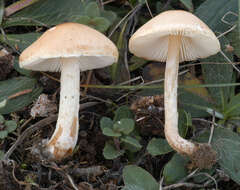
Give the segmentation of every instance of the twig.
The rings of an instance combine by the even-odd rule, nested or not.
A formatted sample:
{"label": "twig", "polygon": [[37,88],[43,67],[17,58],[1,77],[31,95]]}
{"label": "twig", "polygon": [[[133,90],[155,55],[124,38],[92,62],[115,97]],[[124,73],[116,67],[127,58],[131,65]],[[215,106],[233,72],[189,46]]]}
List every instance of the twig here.
{"label": "twig", "polygon": [[[89,70],[91,71],[88,71],[87,78],[85,83],[87,86],[90,82],[92,77],[93,70]],[[86,87],[88,86],[84,87],[84,92],[83,90],[82,96],[85,97],[87,93],[88,87]]]}
{"label": "twig", "polygon": [[221,49],[220,52],[223,56],[233,67],[239,74],[240,72],[240,71],[233,63],[225,54]]}
{"label": "twig", "polygon": [[163,183],[164,177],[162,177],[159,183],[159,190],[162,190],[163,189],[162,185],[163,187]]}
{"label": "twig", "polygon": [[143,5],[142,4],[138,4],[137,6],[125,15],[113,29],[108,36],[110,38],[116,30],[122,23],[125,19],[129,17],[129,19],[133,16],[134,16],[137,11],[140,10]]}
{"label": "twig", "polygon": [[187,187],[193,188],[193,187],[197,188],[201,188],[205,187],[205,185],[201,185],[192,183],[178,183],[176,184],[175,184],[163,187],[162,189],[165,190],[175,189],[180,187],[184,187],[182,186]]}
{"label": "twig", "polygon": [[60,83],[60,80],[54,77],[53,77],[50,75],[44,72],[40,71],[40,73],[51,79]]}
{"label": "twig", "polygon": [[104,2],[101,4],[105,5],[115,1],[117,0],[108,0]]}
{"label": "twig", "polygon": [[205,122],[215,126],[222,126],[218,124],[216,123],[212,123],[214,122],[210,121],[200,118],[192,118],[192,120]]}
{"label": "twig", "polygon": [[73,180],[69,174],[65,174],[69,182],[74,189],[74,190],[78,190],[78,187],[75,185]]}
{"label": "twig", "polygon": [[210,146],[212,139],[214,130],[215,116],[215,111],[213,111],[213,116],[212,121],[210,134],[208,143]]}
{"label": "twig", "polygon": [[145,0],[146,5],[148,10],[151,17],[153,18],[153,16],[152,12],[150,8],[147,0]]}
{"label": "twig", "polygon": [[16,141],[11,147],[5,154],[3,158],[3,160],[6,160],[7,161],[13,152],[17,147],[17,146],[21,144],[26,137],[30,135],[34,132],[40,128],[44,127],[57,120],[57,115],[52,115],[54,116],[51,116],[47,118],[43,119],[35,124],[28,128],[21,134]]}
{"label": "twig", "polygon": [[13,167],[12,168],[12,176],[15,181],[20,185],[31,186],[29,185],[34,186],[39,188],[39,185],[33,182],[34,183],[30,183],[23,181],[18,180],[15,174],[15,170],[16,166],[15,165],[15,161],[11,160],[10,159],[10,164],[11,162]]}
{"label": "twig", "polygon": [[40,0],[21,0],[19,1],[18,1],[12,4],[7,7],[6,6],[5,12],[5,16],[9,16],[22,9]]}
{"label": "twig", "polygon": [[8,99],[13,99],[19,96],[27,94],[32,92],[32,89],[28,89],[21,91],[9,96],[8,95]]}
{"label": "twig", "polygon": [[199,169],[198,167],[197,169],[196,169],[188,175],[179,181],[179,183],[181,183],[185,181],[186,181],[194,176]]}

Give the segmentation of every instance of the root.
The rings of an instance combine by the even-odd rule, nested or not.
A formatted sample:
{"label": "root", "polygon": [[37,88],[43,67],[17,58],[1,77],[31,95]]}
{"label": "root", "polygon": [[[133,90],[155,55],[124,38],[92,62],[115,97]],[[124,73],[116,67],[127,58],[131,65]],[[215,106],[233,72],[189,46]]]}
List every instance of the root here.
{"label": "root", "polygon": [[190,155],[189,155],[192,162],[193,166],[197,167],[201,169],[208,169],[212,168],[212,166],[216,163],[217,159],[217,152],[214,150],[212,148],[209,144],[203,143],[200,144],[196,143],[196,148],[194,152]]}

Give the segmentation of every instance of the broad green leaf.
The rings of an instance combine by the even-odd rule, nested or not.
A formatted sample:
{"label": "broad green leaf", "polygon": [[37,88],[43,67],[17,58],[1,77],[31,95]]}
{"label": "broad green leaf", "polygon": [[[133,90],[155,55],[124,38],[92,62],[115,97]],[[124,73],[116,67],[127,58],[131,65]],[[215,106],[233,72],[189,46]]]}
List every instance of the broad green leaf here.
{"label": "broad green leaf", "polygon": [[77,17],[73,20],[78,23],[87,25],[88,24],[91,22],[91,18],[88,16],[81,16]]}
{"label": "broad green leaf", "polygon": [[104,127],[102,131],[104,135],[111,137],[120,137],[122,134],[118,132],[115,132],[113,129],[105,127],[105,129]]}
{"label": "broad green leaf", "polygon": [[[213,149],[217,151],[218,159],[218,163],[227,175],[233,180],[237,183],[240,184],[240,167],[239,163],[240,157],[240,148],[239,150],[240,144],[240,139],[239,135],[233,132],[229,129],[228,129],[220,127],[214,129],[214,131],[212,139],[212,145]],[[209,137],[209,132],[204,134],[200,137],[197,140],[201,142],[207,142]]]}
{"label": "broad green leaf", "polygon": [[112,23],[117,19],[117,15],[112,11],[110,11],[102,10],[101,12],[101,16],[107,19]]}
{"label": "broad green leaf", "polygon": [[12,120],[8,120],[10,121],[6,121],[4,124],[6,127],[5,131],[6,129],[8,133],[10,133],[14,131],[17,127],[17,125],[16,121]]}
{"label": "broad green leaf", "polygon": [[[204,64],[203,66],[202,64],[202,69],[205,82],[205,83],[212,84],[231,83],[232,81],[232,76],[233,70],[231,65],[213,65],[215,64],[208,65]],[[214,88],[209,88],[212,98],[213,98],[218,106],[222,106],[224,108],[225,105],[227,101],[230,96],[230,88],[228,87],[221,87],[217,88],[213,87]]]}
{"label": "broad green leaf", "polygon": [[[226,13],[231,12],[237,12],[238,4],[238,0],[220,0],[216,1],[210,0],[206,0],[196,11],[196,15],[208,25],[213,31],[217,31],[219,35],[229,29],[229,25],[222,22],[222,19]],[[204,78],[205,83],[213,84],[230,83],[232,82],[232,77],[233,69],[231,65],[225,65],[203,64],[202,67]],[[209,88],[210,93],[218,106],[224,107],[226,102],[230,95],[230,87],[225,87],[223,88]],[[207,59],[204,61],[211,62],[227,62],[220,53]],[[226,43],[223,38],[220,39],[221,47],[225,47]],[[233,54],[225,52],[231,61],[233,60],[232,58]]]}
{"label": "broad green leaf", "polygon": [[193,6],[192,0],[180,0],[180,1],[189,11],[193,12],[194,7]]}
{"label": "broad green leaf", "polygon": [[102,117],[100,121],[100,125],[102,132],[104,128],[111,128],[112,130],[113,126],[113,122],[110,118],[106,117]]}
{"label": "broad green leaf", "polygon": [[143,147],[142,146],[137,139],[134,138],[129,136],[125,136],[127,137],[123,137],[120,139],[121,141],[131,145],[139,149]]}
{"label": "broad green leaf", "polygon": [[127,135],[131,133],[134,129],[135,123],[133,119],[130,119],[125,118],[121,119],[121,120],[114,123],[113,127],[114,131],[122,132],[123,134]]}
{"label": "broad green leaf", "polygon": [[23,34],[10,34],[3,36],[4,35],[0,35],[0,42],[6,43],[7,44],[12,47],[16,48],[17,50],[21,52],[26,48],[32,44],[40,35],[39,33],[27,33]]}
{"label": "broad green leaf", "polygon": [[5,107],[0,108],[0,114],[6,114],[17,111],[30,104],[35,99],[39,96],[42,90],[43,89],[37,86],[37,81],[34,79],[29,78],[25,77],[17,77],[4,81],[0,81],[0,102],[6,99],[8,99],[8,100]]}
{"label": "broad green leaf", "polygon": [[85,8],[85,15],[86,15],[93,18],[100,16],[100,11],[97,3],[95,2],[90,2]]}
{"label": "broad green leaf", "polygon": [[190,92],[185,90],[186,89],[178,89],[178,97],[179,107],[190,113],[192,117],[205,117],[210,115],[206,112],[207,107],[208,108],[213,108],[213,105],[205,99],[196,94]]}
{"label": "broad green leaf", "polygon": [[221,32],[221,33],[226,31],[229,29],[229,25],[223,23],[221,20],[225,14],[231,11],[232,12],[238,12],[238,0],[216,0],[218,1],[210,0],[206,0],[198,7],[195,13],[196,15],[197,16],[203,21],[214,31]]}
{"label": "broad green leaf", "polygon": [[[94,27],[104,33],[108,28],[115,20],[117,16],[113,11],[100,10],[96,2],[92,0],[83,1],[69,0],[68,1],[64,0],[59,0],[55,1],[49,0],[42,0],[18,12],[7,19],[4,23],[4,27],[16,26],[21,25],[27,25],[46,26],[50,27],[50,26],[59,24],[65,22],[77,22],[89,25]],[[91,18],[89,23],[85,18]]]}
{"label": "broad green leaf", "polygon": [[156,156],[166,154],[172,151],[173,151],[173,150],[165,139],[159,138],[152,138],[150,142],[149,142],[147,146],[147,150],[152,156]]}
{"label": "broad green leaf", "polygon": [[30,77],[32,76],[32,71],[31,70],[27,70],[22,68],[20,68],[19,64],[19,60],[20,59],[16,58],[15,57],[13,66],[16,71],[23,75]]}
{"label": "broad green leaf", "polygon": [[111,143],[107,142],[106,141],[105,146],[103,150],[103,154],[105,159],[114,159],[124,154],[126,152],[123,150],[118,151]]}
{"label": "broad green leaf", "polygon": [[0,139],[3,139],[7,137],[8,136],[8,132],[5,130],[0,130]]}
{"label": "broad green leaf", "polygon": [[114,118],[114,122],[119,121],[124,118],[132,118],[133,120],[134,116],[133,113],[131,111],[128,106],[124,106],[126,105],[120,107],[113,113],[115,114]]}
{"label": "broad green leaf", "polygon": [[111,24],[106,18],[100,17],[96,17],[92,19],[91,22],[87,25],[91,26],[97,30],[101,32],[103,32],[107,30]]}
{"label": "broad green leaf", "polygon": [[3,124],[5,121],[4,117],[0,114],[0,124]]}
{"label": "broad green leaf", "polygon": [[188,161],[180,155],[178,154],[174,154],[174,155],[170,161],[166,164],[163,171],[163,175],[166,183],[169,184],[174,183],[178,181],[188,175],[186,166]]}
{"label": "broad green leaf", "polygon": [[208,180],[210,175],[211,176],[213,176],[216,171],[216,166],[215,166],[210,169],[201,169],[201,173],[205,174],[209,174],[209,176],[206,175],[197,175],[193,177],[194,182],[198,183],[202,183],[201,184]]}
{"label": "broad green leaf", "polygon": [[[240,19],[237,14],[231,13],[230,13],[226,16],[227,18],[227,16],[231,18],[232,16],[234,20],[233,21],[229,19],[224,19],[228,22],[233,25],[236,25],[236,28],[229,33],[228,36],[227,36],[230,42],[230,44],[233,48],[234,54],[236,54],[239,58],[240,56]],[[238,4],[238,15],[240,12],[240,1]],[[225,47],[223,47],[225,51],[228,51],[227,45],[230,45],[228,44],[227,43]],[[231,49],[230,50],[231,52]]]}
{"label": "broad green leaf", "polygon": [[124,190],[159,190],[159,185],[155,179],[145,170],[137,166],[131,165],[124,167],[123,172],[123,177],[124,183],[125,185]]}
{"label": "broad green leaf", "polygon": [[80,16],[82,12],[83,14],[84,9],[82,5],[81,1],[71,0],[66,1],[64,0],[59,0],[55,1],[49,0],[42,0],[32,5],[13,15],[8,19],[7,20],[5,24],[5,27],[21,25],[45,25],[49,26],[58,24],[64,22],[71,21],[71,17],[75,17],[78,15]]}

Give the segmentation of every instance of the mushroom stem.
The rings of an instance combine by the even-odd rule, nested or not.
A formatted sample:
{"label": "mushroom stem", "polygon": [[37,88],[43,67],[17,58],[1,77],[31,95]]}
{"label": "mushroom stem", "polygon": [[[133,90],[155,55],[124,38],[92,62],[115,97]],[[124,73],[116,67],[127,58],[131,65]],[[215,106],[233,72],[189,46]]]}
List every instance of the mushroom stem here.
{"label": "mushroom stem", "polygon": [[51,138],[46,145],[48,153],[50,153],[49,157],[56,160],[59,160],[71,154],[76,144],[78,136],[78,130],[79,126],[78,122],[79,102],[80,91],[79,87],[80,83],[80,65],[77,60],[73,58],[71,59],[67,59],[61,58],[61,82],[60,101],[58,118],[55,131]]}
{"label": "mushroom stem", "polygon": [[192,143],[184,139],[179,135],[178,128],[178,122],[177,99],[177,95],[178,79],[179,57],[181,42],[181,36],[175,35],[171,35],[169,36],[168,45],[168,54],[166,64],[165,76],[164,89],[164,96],[165,118],[165,135],[168,142],[173,149],[180,153],[189,155],[193,152],[195,148],[195,144]]}

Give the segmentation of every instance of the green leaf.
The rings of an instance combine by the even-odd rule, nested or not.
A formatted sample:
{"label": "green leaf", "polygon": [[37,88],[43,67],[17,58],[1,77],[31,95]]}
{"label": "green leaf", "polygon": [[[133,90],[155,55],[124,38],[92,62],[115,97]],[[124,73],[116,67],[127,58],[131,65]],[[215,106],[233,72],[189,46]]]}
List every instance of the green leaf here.
{"label": "green leaf", "polygon": [[123,150],[118,151],[113,145],[108,142],[107,143],[106,141],[105,146],[103,150],[103,155],[105,159],[114,159],[124,154],[126,152]]}
{"label": "green leaf", "polygon": [[0,103],[0,108],[1,108],[5,107],[7,103],[7,99],[3,99]]}
{"label": "green leaf", "polygon": [[135,124],[134,120],[130,119],[126,119],[125,118],[121,119],[122,120],[115,122],[117,123],[114,123],[113,127],[114,131],[122,132],[123,134],[127,135],[131,133],[134,129]]}
{"label": "green leaf", "polygon": [[124,118],[132,118],[133,120],[134,116],[133,113],[131,111],[128,106],[124,106],[126,105],[119,107],[114,113],[115,115],[113,120],[115,121],[113,122],[119,121]]}
{"label": "green leaf", "polygon": [[78,16],[80,17],[76,17],[74,20],[74,21],[79,23],[82,24],[88,25],[91,21],[91,18],[88,16]]}
{"label": "green leaf", "polygon": [[134,138],[129,136],[125,136],[127,137],[123,137],[120,139],[121,141],[131,145],[139,149],[143,148],[142,147],[142,146],[137,139]]}
{"label": "green leaf", "polygon": [[192,126],[192,121],[191,114],[190,114],[183,110],[179,110],[179,116],[178,127],[180,136],[184,138],[186,136],[188,129],[189,126]]}
{"label": "green leaf", "polygon": [[[217,151],[218,159],[218,163],[227,175],[233,180],[237,183],[240,184],[240,167],[239,163],[240,157],[240,148],[239,150],[240,144],[240,139],[239,135],[233,132],[229,129],[218,127],[219,128],[215,128],[212,139],[212,145],[213,149]],[[209,137],[209,131],[201,136],[197,139],[200,142],[207,142]]]}
{"label": "green leaf", "polygon": [[131,165],[124,167],[123,172],[123,177],[124,183],[125,185],[124,190],[159,190],[159,185],[155,179],[145,170],[137,166]]}
{"label": "green leaf", "polygon": [[118,132],[115,132],[113,129],[109,128],[108,129],[107,127],[102,130],[102,131],[104,135],[111,137],[120,137],[122,134]]}
{"label": "green leaf", "polygon": [[3,124],[5,121],[4,117],[0,114],[0,124]]}
{"label": "green leaf", "polygon": [[4,4],[4,0],[0,0],[0,24],[1,26],[4,14],[4,7],[5,9]]}
{"label": "green leaf", "polygon": [[100,16],[100,11],[97,3],[95,2],[92,2],[88,3],[88,4],[85,8],[85,14],[90,17],[94,18]]}
{"label": "green leaf", "polygon": [[31,70],[27,70],[22,68],[20,68],[19,64],[19,60],[17,57],[15,60],[14,58],[14,62],[13,66],[16,71],[23,75],[30,77],[32,76],[32,71]]}
{"label": "green leaf", "polygon": [[180,1],[189,11],[193,12],[193,8],[194,10],[192,0],[180,0]]}
{"label": "green leaf", "polygon": [[101,32],[103,32],[107,30],[111,24],[106,18],[100,17],[96,17],[95,19],[94,17],[88,25],[91,26],[97,30]]}
{"label": "green leaf", "polygon": [[152,138],[148,144],[147,146],[147,150],[152,156],[156,156],[166,154],[172,151],[173,151],[173,150],[165,139],[159,138]]}
{"label": "green leaf", "polygon": [[188,173],[187,172],[186,166],[188,161],[182,157],[182,156],[178,154],[174,154],[174,155],[170,161],[166,164],[163,171],[163,175],[166,183],[169,184],[174,183],[185,177]]}
{"label": "green leaf", "polygon": [[1,132],[0,130],[0,139],[3,139],[7,137],[8,136],[8,132],[6,130],[2,130]]}
{"label": "green leaf", "polygon": [[103,17],[109,20],[111,22],[109,23],[113,23],[117,18],[117,15],[112,11],[110,11],[102,10],[101,15],[101,17]]}
{"label": "green leaf", "polygon": [[[210,64],[212,65],[203,64],[202,67],[203,74],[205,82],[209,84],[213,84],[230,83],[232,82],[232,78],[233,70],[231,65],[226,65],[228,64],[222,65],[218,65]],[[224,107],[226,103],[230,96],[230,87],[222,87],[216,88],[212,87],[214,88],[209,88],[211,95],[214,99],[215,100],[217,105],[220,106]]]}
{"label": "green leaf", "polygon": [[[239,57],[240,57],[240,52],[239,54],[240,50],[240,28],[239,21],[240,23],[240,18],[237,19],[239,20],[236,20],[238,16],[237,15],[229,14],[229,17],[231,17],[231,16],[235,18],[235,22],[234,20],[233,25],[236,24],[236,28],[231,31],[228,35],[229,36],[227,36],[229,40],[232,47],[233,47],[234,53],[235,54]],[[227,47],[226,46],[229,44],[225,44],[225,47],[222,48],[226,50],[227,50]],[[230,21],[226,21],[231,23],[233,22]],[[238,10],[239,8],[240,4],[239,6],[238,4]],[[240,12],[240,10],[237,11]]]}
{"label": "green leaf", "polygon": [[35,41],[41,35],[38,33],[27,33],[25,34],[11,34],[3,36],[4,35],[0,35],[0,41],[7,44],[8,45],[15,48],[21,52]]}
{"label": "green leaf", "polygon": [[111,128],[112,130],[113,126],[113,122],[110,118],[106,117],[102,117],[100,121],[100,125],[102,132],[104,128]]}
{"label": "green leaf", "polygon": [[224,114],[224,117],[229,118],[227,117],[239,116],[240,114],[240,93],[230,99],[230,102],[227,104],[223,114]]}
{"label": "green leaf", "polygon": [[[111,11],[101,10],[98,7],[97,3],[94,1],[89,1],[63,0],[51,1],[53,0],[42,0],[20,11],[8,18],[4,23],[4,27],[17,26],[22,25],[45,26],[51,27],[50,26],[59,24],[65,22],[77,22],[89,25],[90,26],[94,26],[94,28],[98,29],[103,32],[107,30],[110,25],[114,22],[117,17],[115,13]],[[88,22],[86,18],[88,18],[92,21]]]}
{"label": "green leaf", "polygon": [[213,31],[217,31],[221,33],[226,31],[229,29],[229,25],[222,23],[221,19],[222,19],[225,14],[231,11],[232,12],[238,12],[238,1],[236,0],[221,0],[215,1],[211,0],[207,0],[199,6],[196,11],[195,14],[210,27]]}
{"label": "green leaf", "polygon": [[[0,81],[0,102],[6,99],[8,99],[8,100],[5,107],[1,108],[0,109],[0,114],[6,114],[17,111],[30,104],[35,99],[39,96],[42,90],[43,89],[37,86],[37,81],[34,79],[29,78],[25,77],[17,77],[8,80],[2,81]],[[25,91],[27,92],[24,94],[15,96],[18,93],[22,93]],[[12,96],[13,96],[15,97],[9,98]]]}
{"label": "green leaf", "polygon": [[10,121],[6,121],[4,125],[6,126],[6,129],[8,132],[9,133],[13,132],[17,127],[17,125],[16,121],[12,120],[8,120]]}
{"label": "green leaf", "polygon": [[206,112],[207,107],[208,108],[213,108],[213,105],[209,102],[207,101],[203,98],[198,95],[191,92],[187,91],[183,89],[179,89],[178,92],[179,107],[183,109],[189,113],[190,113],[192,117],[205,117],[210,115]]}
{"label": "green leaf", "polygon": [[[217,31],[219,33],[223,33],[229,29],[229,25],[222,22],[222,19],[226,13],[231,12],[238,12],[238,0],[219,0],[217,1],[207,0],[200,5],[195,14],[208,25],[213,31]],[[231,65],[225,65],[203,64],[202,67],[204,77],[204,81],[211,84],[230,83],[232,82],[232,77],[233,69]],[[230,87],[225,87],[223,88],[209,88],[210,93],[218,105],[225,106],[226,101],[230,95]],[[220,53],[205,60],[207,62],[227,62]],[[221,47],[225,47],[226,43],[223,38],[220,39]],[[225,53],[229,58],[232,62],[232,54],[225,52]]]}
{"label": "green leaf", "polygon": [[66,0],[59,0],[55,1],[49,0],[42,0],[18,12],[7,19],[6,23],[4,23],[5,27],[21,25],[45,25],[49,26],[59,24],[63,22],[71,21],[71,17],[75,17],[83,12],[83,5],[84,4],[79,1],[73,0],[64,1]]}

